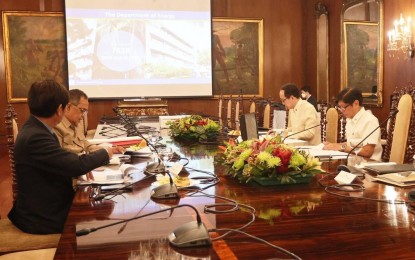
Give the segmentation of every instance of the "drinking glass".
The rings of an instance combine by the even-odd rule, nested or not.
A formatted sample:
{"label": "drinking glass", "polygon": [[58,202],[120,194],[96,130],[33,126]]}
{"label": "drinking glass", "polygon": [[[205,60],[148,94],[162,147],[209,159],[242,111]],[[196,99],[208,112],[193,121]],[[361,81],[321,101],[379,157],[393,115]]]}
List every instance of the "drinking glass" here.
{"label": "drinking glass", "polygon": [[173,151],[171,147],[165,147],[159,150],[159,152],[160,159],[162,159],[163,160],[163,164],[167,167],[167,162],[171,159],[173,155]]}
{"label": "drinking glass", "polygon": [[159,141],[159,139],[160,133],[157,131],[152,131],[148,132],[149,141],[154,145]]}

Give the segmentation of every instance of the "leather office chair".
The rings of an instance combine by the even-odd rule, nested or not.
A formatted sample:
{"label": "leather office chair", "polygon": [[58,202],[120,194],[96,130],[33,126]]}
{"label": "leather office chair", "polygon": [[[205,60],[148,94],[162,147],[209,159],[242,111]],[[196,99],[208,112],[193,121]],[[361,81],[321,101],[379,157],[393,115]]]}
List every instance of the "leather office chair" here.
{"label": "leather office chair", "polygon": [[415,89],[410,83],[409,86],[399,91],[395,91],[392,95],[392,102],[391,111],[399,110],[398,114],[390,119],[386,144],[382,160],[399,163],[412,163],[415,152],[415,107],[413,104],[415,101]]}
{"label": "leather office chair", "polygon": [[[0,232],[2,240],[0,243],[0,255],[7,253],[39,249],[56,248],[58,244],[61,234],[41,235],[37,235],[25,233],[16,227],[14,225],[8,218],[2,218],[0,221]],[[17,116],[13,107],[9,104],[6,109],[5,120],[7,135],[7,144],[9,152],[10,163],[12,179],[12,184],[13,202],[15,201],[18,195],[18,189],[15,169],[14,152],[14,145],[18,131],[17,124]]]}

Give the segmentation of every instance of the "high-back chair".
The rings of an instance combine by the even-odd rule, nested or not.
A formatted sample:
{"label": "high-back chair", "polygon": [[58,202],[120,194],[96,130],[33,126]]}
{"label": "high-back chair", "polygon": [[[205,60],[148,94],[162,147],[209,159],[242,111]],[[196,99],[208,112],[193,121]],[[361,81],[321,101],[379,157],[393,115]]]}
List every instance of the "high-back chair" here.
{"label": "high-back chair", "polygon": [[[42,235],[37,235],[25,233],[19,229],[7,218],[0,218],[0,233],[2,238],[6,238],[0,242],[0,255],[7,253],[31,250],[56,248],[60,238],[60,234]],[[18,131],[17,122],[17,116],[14,108],[9,104],[6,109],[5,118],[5,122],[7,134],[7,144],[9,152],[12,182],[13,203],[18,198],[18,189],[15,169],[14,150],[14,145]],[[36,251],[39,253],[45,253],[49,254],[54,250],[49,250],[45,251]],[[14,257],[19,257],[15,253]],[[2,259],[5,258],[6,254]]]}
{"label": "high-back chair", "polygon": [[346,121],[343,115],[339,113],[337,109],[328,104],[320,104],[321,109],[320,110],[321,134],[322,142],[339,143],[345,142],[346,140],[345,127]]}
{"label": "high-back chair", "polygon": [[9,156],[9,160],[11,172],[12,182],[12,194],[13,202],[15,201],[18,193],[18,190],[16,176],[15,171],[14,150],[14,146],[15,142],[18,132],[17,119],[17,115],[13,107],[9,104],[6,109],[5,117],[5,121],[7,140],[7,144]]}
{"label": "high-back chair", "polygon": [[234,115],[233,126],[235,130],[240,130],[240,115],[241,113],[242,99],[240,95],[235,102],[234,111]]}
{"label": "high-back chair", "polygon": [[338,134],[339,120],[339,115],[338,111],[334,108],[329,108],[326,113],[326,120],[325,137],[325,141],[332,143],[337,143],[339,132]]}
{"label": "high-back chair", "polygon": [[257,112],[256,103],[256,97],[254,97],[250,100],[249,109],[249,113],[255,113]]}
{"label": "high-back chair", "polygon": [[221,127],[222,127],[223,121],[222,115],[223,107],[223,96],[221,95],[218,100],[218,121]]}
{"label": "high-back chair", "polygon": [[227,102],[226,107],[226,127],[229,127],[227,128],[232,129],[232,105],[233,99],[232,101],[232,96],[230,96]]}
{"label": "high-back chair", "polygon": [[411,83],[409,86],[393,93],[391,111],[399,110],[396,116],[390,119],[386,145],[382,158],[383,160],[398,163],[412,163],[415,152],[415,107],[413,104],[415,101],[415,89]]}
{"label": "high-back chair", "polygon": [[266,99],[268,100],[264,100],[263,110],[262,121],[263,122],[262,127],[267,128],[269,128],[268,129],[272,127],[272,119],[273,115],[271,113],[271,105],[272,101],[271,98]]}

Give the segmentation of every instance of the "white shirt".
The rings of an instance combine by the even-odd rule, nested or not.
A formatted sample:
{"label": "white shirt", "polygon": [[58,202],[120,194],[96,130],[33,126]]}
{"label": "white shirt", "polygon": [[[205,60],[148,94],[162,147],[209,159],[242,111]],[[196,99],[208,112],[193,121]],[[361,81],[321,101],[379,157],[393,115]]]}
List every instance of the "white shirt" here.
{"label": "white shirt", "polygon": [[[370,110],[366,110],[362,107],[360,111],[352,118],[346,119],[346,137],[348,146],[353,147],[355,146],[366,137],[368,138],[358,147],[364,146],[368,144],[375,144],[375,148],[373,153],[370,159],[380,161],[382,153],[381,138],[381,133],[379,128],[374,132],[370,134],[376,127],[379,127],[379,123],[378,119],[372,114]],[[359,152],[359,147],[354,150]]]}
{"label": "white shirt", "polygon": [[[302,131],[308,128],[312,129],[310,129],[292,136],[292,138],[308,141],[309,145],[316,145],[321,143],[321,132],[319,124],[318,114],[314,106],[305,100],[299,99],[297,103],[294,108],[289,110],[289,115],[288,126],[287,130],[294,133]],[[318,127],[311,128],[311,127],[316,126]]]}

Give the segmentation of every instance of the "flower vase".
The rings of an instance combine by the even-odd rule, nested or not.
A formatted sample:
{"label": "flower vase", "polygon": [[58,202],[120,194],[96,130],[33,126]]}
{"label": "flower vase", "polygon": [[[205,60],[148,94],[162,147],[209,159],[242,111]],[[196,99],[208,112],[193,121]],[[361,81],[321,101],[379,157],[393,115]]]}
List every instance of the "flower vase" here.
{"label": "flower vase", "polygon": [[303,176],[300,174],[296,175],[293,175],[289,177],[291,178],[289,182],[284,182],[282,178],[278,178],[275,176],[268,177],[264,176],[253,177],[254,182],[255,181],[259,184],[263,186],[275,186],[284,185],[299,184],[303,184],[310,183],[314,175],[312,174],[308,174]]}

